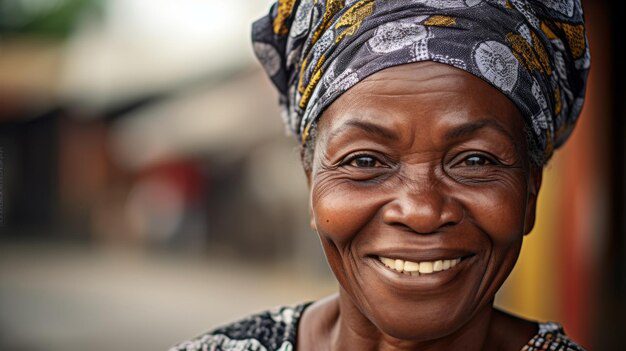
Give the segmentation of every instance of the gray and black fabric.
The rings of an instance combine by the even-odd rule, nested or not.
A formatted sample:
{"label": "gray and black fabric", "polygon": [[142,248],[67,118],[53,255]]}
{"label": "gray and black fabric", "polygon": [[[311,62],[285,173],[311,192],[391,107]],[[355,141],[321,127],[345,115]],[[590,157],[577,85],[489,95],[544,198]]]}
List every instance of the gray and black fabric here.
{"label": "gray and black fabric", "polygon": [[[305,310],[313,302],[308,302],[294,307],[284,306],[250,316],[219,328],[173,347],[168,351],[297,351],[298,328],[300,319]],[[575,343],[566,336],[561,325],[553,322],[538,323],[538,331],[520,351],[545,351],[552,350],[585,351],[582,347]]]}
{"label": "gray and black fabric", "polygon": [[482,78],[510,98],[520,110],[533,134],[536,145],[548,158],[569,136],[581,111],[590,61],[580,0],[280,0],[271,7],[269,14],[254,23],[252,33],[254,51],[279,92],[284,121],[290,131],[304,143],[320,115],[337,97],[366,77],[385,68],[408,63],[430,60],[454,66]]}

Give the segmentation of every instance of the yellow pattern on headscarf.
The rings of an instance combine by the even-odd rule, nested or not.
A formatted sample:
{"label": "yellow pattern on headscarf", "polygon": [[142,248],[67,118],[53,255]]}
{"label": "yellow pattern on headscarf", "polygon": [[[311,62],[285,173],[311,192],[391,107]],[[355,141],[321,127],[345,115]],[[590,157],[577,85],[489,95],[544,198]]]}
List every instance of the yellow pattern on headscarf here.
{"label": "yellow pattern on headscarf", "polygon": [[311,38],[311,45],[315,44],[324,32],[331,26],[333,17],[345,6],[345,0],[327,0],[325,11],[320,24],[316,29]]}
{"label": "yellow pattern on headscarf", "polygon": [[545,48],[535,33],[531,31],[532,47],[524,37],[516,33],[508,33],[505,38],[513,50],[513,53],[520,62],[529,70],[536,70],[551,75],[552,73],[552,69],[549,63],[549,59]]}
{"label": "yellow pattern on headscarf", "polygon": [[456,20],[454,17],[448,16],[439,15],[435,15],[430,17],[425,21],[423,23],[424,25],[431,26],[450,27],[456,25]]}
{"label": "yellow pattern on headscarf", "polygon": [[361,25],[364,19],[372,14],[374,9],[375,4],[373,0],[362,0],[357,2],[351,7],[340,17],[335,26],[336,30],[346,27],[336,38],[335,43],[337,43],[347,36],[353,35]]}
{"label": "yellow pattern on headscarf", "polygon": [[301,95],[303,93],[305,89],[304,82],[304,77],[306,70],[308,66],[308,57],[305,57],[301,65],[299,74],[298,83],[298,91]]}
{"label": "yellow pattern on headscarf", "polygon": [[[336,43],[346,36],[354,34],[361,24],[363,20],[373,12],[374,5],[373,0],[361,0],[349,8],[337,21],[334,29],[338,29],[348,26],[342,33],[337,36]],[[300,73],[298,85],[298,90],[302,95],[298,105],[303,109],[306,107],[317,84],[323,75],[322,66],[326,59],[326,55],[322,55],[316,63],[311,76],[307,85],[304,85],[304,76],[308,66],[308,60],[305,59],[300,69]],[[337,13],[345,7],[345,0],[329,0],[326,5],[326,9],[322,19],[321,23],[312,35],[311,44],[315,44],[324,32],[330,28],[332,20]]]}
{"label": "yellow pattern on headscarf", "polygon": [[584,24],[579,24],[575,25],[563,22],[556,22],[555,24],[563,30],[565,34],[568,43],[572,54],[574,58],[578,59],[584,55],[585,47]]}
{"label": "yellow pattern on headscarf", "polygon": [[542,21],[540,25],[541,30],[542,30],[547,37],[552,40],[554,39],[558,39],[557,35],[556,35],[548,25],[548,23],[544,21]]}
{"label": "yellow pattern on headscarf", "polygon": [[306,126],[302,134],[301,139],[301,143],[304,144],[307,140],[309,136],[311,126],[313,121],[310,121]]}
{"label": "yellow pattern on headscarf", "polygon": [[299,103],[299,107],[303,109],[306,107],[315,87],[321,78],[323,73],[321,67],[326,60],[326,56],[322,55],[316,64],[314,69],[309,83],[304,89],[301,99]]}
{"label": "yellow pattern on headscarf", "polygon": [[544,69],[544,72],[551,76],[552,73],[552,69],[550,64],[550,60],[546,49],[543,43],[536,33],[531,30],[531,36],[532,40],[533,48],[537,56],[540,63]]}
{"label": "yellow pattern on headscarf", "polygon": [[[320,61],[322,61],[326,58],[323,55],[315,64],[315,69],[313,70],[312,77],[306,87],[304,84],[304,77],[309,65],[308,56],[304,59],[300,68],[298,84],[298,92],[303,95],[299,103],[299,107],[304,108],[308,102],[313,89],[311,88],[312,84],[316,84],[318,79],[314,79],[316,75],[321,77],[321,72],[317,72],[321,65]],[[333,17],[345,6],[345,0],[327,0],[326,7],[321,22],[314,32],[311,37],[311,46],[313,46],[319,39],[324,32],[331,26]],[[306,94],[307,89],[310,93]]]}
{"label": "yellow pattern on headscarf", "polygon": [[275,34],[280,35],[286,35],[289,33],[289,29],[285,23],[286,19],[290,16],[294,8],[296,0],[279,0],[278,3],[277,15],[274,19],[273,24],[273,30]]}

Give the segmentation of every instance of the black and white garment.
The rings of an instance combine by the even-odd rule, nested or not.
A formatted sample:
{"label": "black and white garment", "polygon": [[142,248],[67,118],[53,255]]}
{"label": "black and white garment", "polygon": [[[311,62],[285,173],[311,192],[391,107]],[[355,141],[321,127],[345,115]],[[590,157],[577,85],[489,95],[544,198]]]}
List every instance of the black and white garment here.
{"label": "black and white garment", "polygon": [[[297,330],[300,318],[303,312],[312,302],[308,302],[294,307],[285,306],[253,315],[231,324],[216,329],[189,341],[183,342],[168,351],[296,351]],[[546,323],[540,323],[538,332],[520,351],[585,351],[582,347],[575,343],[566,336],[561,325],[557,323],[550,322]]]}
{"label": "black and white garment", "polygon": [[184,342],[170,349],[169,351],[271,351],[295,351],[297,327],[302,313],[312,302],[308,302],[294,307],[285,306],[255,314],[231,324],[216,329],[189,341]]}

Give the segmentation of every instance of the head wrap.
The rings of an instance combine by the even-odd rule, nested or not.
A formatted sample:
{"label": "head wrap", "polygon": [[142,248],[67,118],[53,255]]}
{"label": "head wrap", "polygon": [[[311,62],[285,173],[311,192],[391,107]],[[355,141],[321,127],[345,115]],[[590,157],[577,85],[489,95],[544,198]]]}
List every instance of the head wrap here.
{"label": "head wrap", "polygon": [[580,0],[280,0],[270,8],[270,14],[253,23],[252,34],[254,51],[279,92],[284,121],[289,129],[304,142],[320,114],[340,95],[366,77],[387,67],[428,60],[447,64],[466,71],[488,82],[511,99],[521,112],[534,137],[533,142],[548,156],[567,139],[581,111],[590,59]]}

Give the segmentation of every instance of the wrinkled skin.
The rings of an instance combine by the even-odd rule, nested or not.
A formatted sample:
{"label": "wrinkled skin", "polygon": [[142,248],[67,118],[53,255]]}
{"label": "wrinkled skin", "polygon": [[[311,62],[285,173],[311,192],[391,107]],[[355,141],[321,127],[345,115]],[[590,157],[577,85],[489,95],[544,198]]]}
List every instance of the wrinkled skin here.
{"label": "wrinkled skin", "polygon": [[[329,264],[340,285],[339,294],[317,302],[306,310],[299,327],[298,350],[519,350],[536,331],[536,325],[492,308],[494,295],[512,270],[519,254],[523,238],[533,228],[537,194],[541,183],[541,169],[531,166],[526,143],[523,118],[512,102],[492,86],[467,72],[438,63],[422,62],[385,69],[364,80],[338,98],[319,119],[312,169],[307,174],[310,187],[311,226],[318,233]],[[461,263],[448,271],[408,278],[381,265],[378,255],[395,258],[413,258],[417,261],[463,256]]]}

